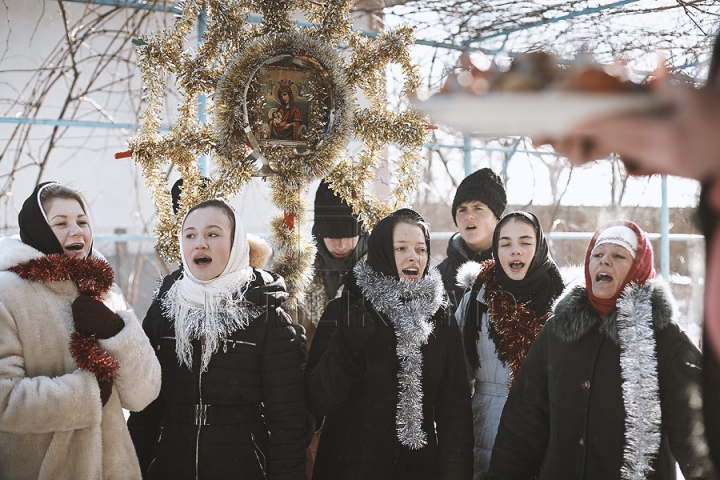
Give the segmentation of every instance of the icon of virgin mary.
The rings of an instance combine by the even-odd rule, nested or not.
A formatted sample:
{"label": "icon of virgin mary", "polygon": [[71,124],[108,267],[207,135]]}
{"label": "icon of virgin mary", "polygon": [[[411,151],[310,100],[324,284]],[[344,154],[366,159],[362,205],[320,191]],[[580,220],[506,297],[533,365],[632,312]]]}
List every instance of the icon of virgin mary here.
{"label": "icon of virgin mary", "polygon": [[302,117],[301,110],[294,102],[294,98],[292,90],[289,85],[283,85],[278,88],[277,95],[277,100],[280,105],[268,120],[271,139],[298,141]]}

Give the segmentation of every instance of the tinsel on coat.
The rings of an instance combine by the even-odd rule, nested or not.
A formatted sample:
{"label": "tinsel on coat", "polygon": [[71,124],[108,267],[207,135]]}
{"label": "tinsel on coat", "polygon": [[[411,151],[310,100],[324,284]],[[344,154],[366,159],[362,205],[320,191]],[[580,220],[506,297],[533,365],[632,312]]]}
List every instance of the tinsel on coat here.
{"label": "tinsel on coat", "polygon": [[111,289],[114,279],[114,274],[111,266],[105,260],[95,257],[89,257],[81,259],[62,254],[50,254],[13,266],[8,269],[24,279],[46,283],[73,280],[81,294],[91,296],[97,299]]}
{"label": "tinsel on coat", "polygon": [[[486,310],[488,314],[489,336],[495,345],[495,351],[503,365],[510,366],[512,371],[510,381],[511,385],[535,338],[550,315],[550,297],[542,306],[541,312],[536,312],[530,305],[531,301],[519,302],[512,293],[503,288],[496,274],[497,264],[491,259],[479,265],[470,262],[462,267],[458,274],[458,280],[462,280],[461,276],[466,277],[471,273],[477,271],[473,286],[464,329],[465,348],[469,363],[474,368],[481,368],[475,345],[479,337],[482,315]],[[477,301],[475,296],[484,288],[484,303]]]}
{"label": "tinsel on coat", "polygon": [[539,316],[529,308],[528,303],[521,303],[509,292],[503,289],[498,280],[494,260],[486,261],[493,264],[482,269],[476,281],[485,286],[485,298],[488,311],[489,337],[494,342],[499,359],[503,364],[511,367],[512,373],[510,381],[511,385],[534,340],[550,315],[549,311]]}
{"label": "tinsel on coat", "polygon": [[585,286],[576,286],[558,301],[554,311],[553,329],[560,339],[567,343],[575,342],[601,327],[607,337],[621,348],[620,363],[621,369],[623,401],[626,414],[625,443],[621,473],[623,479],[645,479],[652,470],[651,464],[658,454],[661,440],[660,426],[662,421],[657,366],[655,332],[662,330],[672,323],[674,308],[668,286],[660,280],[650,280],[642,286],[632,283],[625,288],[617,303],[617,308],[603,317],[591,307]]}
{"label": "tinsel on coat", "polygon": [[[80,293],[98,299],[108,292],[113,285],[114,275],[112,268],[105,260],[95,257],[78,258],[62,254],[50,254],[13,266],[8,269],[26,280],[48,283],[66,281],[70,280],[76,285]],[[71,336],[69,350],[79,369],[92,372],[101,381],[107,381],[115,376],[119,368],[119,363],[115,358],[100,348],[94,335],[89,335],[79,332],[74,332]]]}
{"label": "tinsel on coat", "polygon": [[176,353],[179,362],[192,370],[193,347],[191,341],[201,339],[203,340],[200,371],[205,372],[212,357],[218,350],[221,342],[235,332],[246,328],[251,320],[259,316],[263,311],[263,307],[247,301],[244,296],[244,292],[248,287],[249,283],[243,279],[241,284],[232,284],[228,286],[224,286],[215,293],[222,293],[218,300],[201,305],[188,301],[183,297],[179,282],[175,282],[162,300],[162,305],[164,312],[174,323],[176,338]]}
{"label": "tinsel on coat", "polygon": [[440,274],[436,268],[431,267],[425,276],[416,281],[398,280],[376,272],[362,260],[353,268],[358,287],[376,310],[388,318],[394,326],[397,343],[396,352],[401,365],[398,374],[399,390],[396,418],[397,436],[401,443],[412,449],[419,449],[427,444],[426,433],[422,430],[423,414],[422,367],[423,361],[421,346],[426,344],[435,326],[430,320],[439,308],[446,306],[447,300],[444,293],[444,288]]}
{"label": "tinsel on coat", "polygon": [[621,474],[624,480],[642,480],[652,471],[651,464],[660,447],[661,439],[660,425],[661,421],[661,413],[655,339],[654,335],[650,286],[639,287],[634,284],[628,284],[617,303],[618,315],[617,319],[619,336],[623,399],[626,415],[624,458]]}

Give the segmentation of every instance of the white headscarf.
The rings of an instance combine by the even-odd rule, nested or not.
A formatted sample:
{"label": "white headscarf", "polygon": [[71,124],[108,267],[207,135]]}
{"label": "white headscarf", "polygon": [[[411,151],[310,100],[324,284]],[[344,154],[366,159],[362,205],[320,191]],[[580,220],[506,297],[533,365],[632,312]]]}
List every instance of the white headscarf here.
{"label": "white headscarf", "polygon": [[594,245],[593,250],[599,246],[599,245],[609,243],[618,245],[623,247],[629,251],[633,259],[635,259],[638,246],[638,235],[630,228],[623,225],[614,225],[602,231],[597,238]]}
{"label": "white headscarf", "polygon": [[[192,274],[182,248],[183,239],[182,228],[179,236],[183,270],[182,275],[169,290],[163,301],[164,311],[174,323],[176,334],[176,352],[179,361],[192,369],[192,340],[204,338],[201,369],[205,372],[213,354],[217,352],[220,343],[234,332],[247,326],[251,320],[262,312],[262,307],[247,302],[244,298],[244,291],[253,277],[253,271],[249,264],[249,247],[245,230],[235,210],[226,203],[234,215],[234,235],[228,262],[221,274],[210,280],[205,281],[196,279]],[[187,214],[182,223],[187,219]]]}

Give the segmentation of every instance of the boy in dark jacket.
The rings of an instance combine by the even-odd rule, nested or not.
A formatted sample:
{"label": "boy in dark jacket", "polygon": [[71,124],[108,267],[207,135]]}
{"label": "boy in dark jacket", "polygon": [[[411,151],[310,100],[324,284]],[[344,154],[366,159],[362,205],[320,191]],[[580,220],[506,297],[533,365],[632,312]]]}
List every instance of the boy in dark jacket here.
{"label": "boy in dark jacket", "polygon": [[451,304],[451,309],[453,313],[463,296],[463,287],[457,285],[456,275],[459,267],[467,261],[481,262],[490,259],[492,255],[491,248],[494,229],[507,205],[507,197],[502,179],[489,168],[483,168],[467,176],[459,185],[452,204],[452,217],[459,231],[448,241],[447,256],[438,267]]}

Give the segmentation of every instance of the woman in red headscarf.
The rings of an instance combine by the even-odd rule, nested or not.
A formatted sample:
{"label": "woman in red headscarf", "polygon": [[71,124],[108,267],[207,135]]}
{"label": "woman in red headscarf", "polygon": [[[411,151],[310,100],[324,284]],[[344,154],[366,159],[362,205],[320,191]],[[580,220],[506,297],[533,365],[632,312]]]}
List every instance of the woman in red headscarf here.
{"label": "woman in red headscarf", "polygon": [[585,284],[570,289],[556,304],[553,317],[546,323],[530,349],[510,391],[502,416],[492,454],[488,478],[527,479],[552,479],[568,478],[579,479],[675,479],[677,461],[686,479],[717,478],[707,455],[707,444],[703,434],[700,396],[701,388],[701,354],[674,320],[673,300],[668,285],[655,277],[652,247],[643,231],[631,221],[616,221],[601,227],[590,241],[585,258]]}

